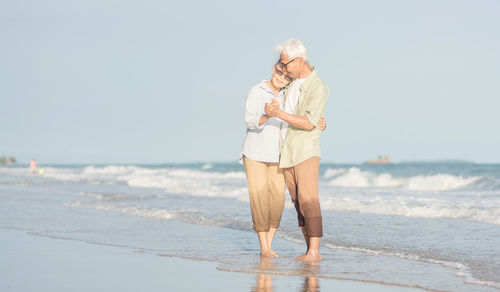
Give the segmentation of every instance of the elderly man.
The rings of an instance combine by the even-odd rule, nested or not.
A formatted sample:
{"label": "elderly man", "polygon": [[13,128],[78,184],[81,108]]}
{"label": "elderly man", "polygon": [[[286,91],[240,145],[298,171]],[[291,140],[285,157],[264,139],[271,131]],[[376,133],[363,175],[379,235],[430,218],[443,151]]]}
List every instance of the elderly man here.
{"label": "elderly man", "polygon": [[284,110],[280,109],[278,103],[274,101],[266,106],[266,115],[275,116],[286,122],[282,124],[282,137],[283,142],[281,146],[280,167],[284,169],[285,181],[298,215],[298,224],[301,228],[307,245],[307,250],[305,254],[298,257],[297,260],[308,261],[319,261],[321,257],[319,251],[320,239],[322,235],[322,220],[318,190],[319,168],[321,152],[320,145],[321,130],[315,127],[324,112],[329,93],[328,87],[320,78],[316,72],[315,68],[309,65],[307,51],[301,41],[291,39],[276,47],[281,56],[280,61],[290,77],[296,78],[285,90]]}

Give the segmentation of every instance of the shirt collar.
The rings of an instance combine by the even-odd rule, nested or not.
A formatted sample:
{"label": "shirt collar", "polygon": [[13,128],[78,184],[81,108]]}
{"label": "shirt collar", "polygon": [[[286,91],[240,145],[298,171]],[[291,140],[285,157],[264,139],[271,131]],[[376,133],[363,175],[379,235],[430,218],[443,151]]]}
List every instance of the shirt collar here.
{"label": "shirt collar", "polygon": [[[274,92],[271,90],[267,84],[268,80],[262,80],[259,85],[261,88],[267,92],[268,92],[274,96]],[[283,94],[283,90],[280,90],[280,91],[276,97],[278,97]]]}
{"label": "shirt collar", "polygon": [[272,91],[266,83],[267,83],[267,80],[262,80],[259,85],[262,89],[271,93],[272,93]]}
{"label": "shirt collar", "polygon": [[303,90],[307,90],[307,89],[313,82],[315,80],[318,78],[319,78],[316,71],[315,67],[312,66],[312,71],[306,79],[302,82],[301,86]]}

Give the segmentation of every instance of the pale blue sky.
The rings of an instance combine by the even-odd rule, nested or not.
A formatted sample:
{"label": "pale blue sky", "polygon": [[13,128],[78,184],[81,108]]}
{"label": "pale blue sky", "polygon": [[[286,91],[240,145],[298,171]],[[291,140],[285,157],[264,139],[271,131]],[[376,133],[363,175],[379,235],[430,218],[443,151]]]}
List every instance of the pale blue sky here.
{"label": "pale blue sky", "polygon": [[252,85],[270,77],[272,65],[277,57],[272,49],[276,44],[290,37],[302,39],[309,51],[310,60],[330,88],[331,94],[325,116],[329,125],[322,138],[323,162],[359,162],[374,158],[379,154],[390,155],[394,161],[409,160],[464,159],[479,162],[500,162],[500,1],[465,1],[326,1],[310,3],[302,1],[151,1],[0,1],[0,155],[13,155],[23,162],[34,158],[43,163],[152,163],[237,160],[245,132],[243,118],[245,96]]}

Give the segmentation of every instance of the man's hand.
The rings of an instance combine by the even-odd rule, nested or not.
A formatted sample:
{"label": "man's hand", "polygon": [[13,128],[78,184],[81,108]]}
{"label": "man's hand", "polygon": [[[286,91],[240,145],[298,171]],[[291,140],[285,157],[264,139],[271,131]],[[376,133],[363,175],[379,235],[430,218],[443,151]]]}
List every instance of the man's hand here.
{"label": "man's hand", "polygon": [[273,99],[271,103],[266,104],[265,109],[266,115],[270,117],[272,117],[277,116],[280,110],[279,104],[277,100]]}
{"label": "man's hand", "polygon": [[317,125],[318,128],[322,131],[324,131],[326,128],[326,122],[323,116],[322,115]]}

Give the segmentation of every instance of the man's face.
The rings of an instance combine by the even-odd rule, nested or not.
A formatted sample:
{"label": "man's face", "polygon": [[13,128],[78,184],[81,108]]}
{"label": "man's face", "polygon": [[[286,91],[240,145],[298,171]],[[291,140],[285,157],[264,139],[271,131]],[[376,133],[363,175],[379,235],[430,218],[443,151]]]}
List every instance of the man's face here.
{"label": "man's face", "polygon": [[281,62],[283,67],[286,71],[289,76],[293,78],[298,78],[302,69],[303,59],[300,57],[292,59],[290,59],[285,53],[281,54]]}

